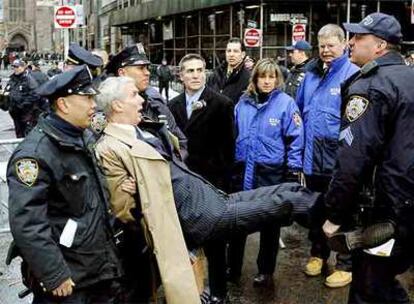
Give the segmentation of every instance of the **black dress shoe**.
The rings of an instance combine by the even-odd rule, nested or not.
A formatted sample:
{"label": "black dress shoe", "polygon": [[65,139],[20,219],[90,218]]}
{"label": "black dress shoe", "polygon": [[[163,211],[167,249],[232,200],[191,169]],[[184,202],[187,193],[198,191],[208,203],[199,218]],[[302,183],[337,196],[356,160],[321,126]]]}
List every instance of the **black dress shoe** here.
{"label": "black dress shoe", "polygon": [[273,285],[273,276],[268,274],[259,274],[254,277],[253,284],[254,287],[267,287]]}

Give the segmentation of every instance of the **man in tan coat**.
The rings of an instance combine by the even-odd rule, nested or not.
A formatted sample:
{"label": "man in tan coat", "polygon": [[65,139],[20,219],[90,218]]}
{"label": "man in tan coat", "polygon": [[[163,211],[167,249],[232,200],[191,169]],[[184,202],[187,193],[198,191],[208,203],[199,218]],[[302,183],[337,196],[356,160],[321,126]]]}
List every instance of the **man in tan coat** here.
{"label": "man in tan coat", "polygon": [[[155,188],[153,181],[160,175],[165,177],[169,182],[168,166],[165,166],[165,160],[151,147],[136,138],[136,125],[140,124],[143,100],[138,91],[132,79],[124,77],[110,78],[104,82],[100,99],[111,100],[109,120],[110,122],[105,131],[105,135],[97,146],[97,152],[107,178],[111,199],[112,208],[117,218],[126,224],[139,220],[131,209],[139,208],[143,216],[142,220],[147,231],[146,239],[154,253],[168,303],[199,303],[200,300],[193,272],[172,196],[171,183],[167,183],[160,189]],[[131,176],[137,183],[141,205],[136,207],[136,198],[129,192],[123,190]],[[148,178],[143,178],[143,170],[149,174]]]}

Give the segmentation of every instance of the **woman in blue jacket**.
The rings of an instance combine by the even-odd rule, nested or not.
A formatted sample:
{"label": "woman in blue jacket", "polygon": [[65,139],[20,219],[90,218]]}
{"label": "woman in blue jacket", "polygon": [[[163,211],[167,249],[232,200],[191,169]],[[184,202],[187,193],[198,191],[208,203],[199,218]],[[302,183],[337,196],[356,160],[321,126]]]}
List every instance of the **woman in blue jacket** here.
{"label": "woman in blue jacket", "polygon": [[[304,136],[302,122],[297,105],[292,98],[280,90],[283,85],[283,75],[274,60],[267,58],[259,61],[253,70],[250,82],[246,93],[242,95],[235,109],[235,122],[237,131],[236,150],[237,173],[234,180],[237,190],[248,190],[260,187],[273,185],[292,180],[293,177],[297,182],[299,173],[302,169],[302,156],[304,144]],[[280,225],[272,224],[260,232],[260,251],[257,259],[258,273],[254,279],[254,286],[266,286],[273,282],[272,276],[275,269],[280,229]],[[231,245],[229,253],[230,275],[234,277],[240,276],[244,249],[245,237]]]}

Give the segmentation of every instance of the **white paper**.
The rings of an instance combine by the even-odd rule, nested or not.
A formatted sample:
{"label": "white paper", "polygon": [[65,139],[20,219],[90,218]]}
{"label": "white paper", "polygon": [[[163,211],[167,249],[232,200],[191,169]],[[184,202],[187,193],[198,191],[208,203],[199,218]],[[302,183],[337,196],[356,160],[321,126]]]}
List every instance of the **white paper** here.
{"label": "white paper", "polygon": [[389,257],[393,248],[395,241],[395,239],[391,239],[385,243],[373,248],[371,248],[364,250],[367,253],[373,255],[385,257]]}
{"label": "white paper", "polygon": [[69,219],[66,224],[64,228],[60,237],[59,243],[64,246],[68,248],[69,248],[72,246],[76,232],[77,228],[77,222],[71,219]]}

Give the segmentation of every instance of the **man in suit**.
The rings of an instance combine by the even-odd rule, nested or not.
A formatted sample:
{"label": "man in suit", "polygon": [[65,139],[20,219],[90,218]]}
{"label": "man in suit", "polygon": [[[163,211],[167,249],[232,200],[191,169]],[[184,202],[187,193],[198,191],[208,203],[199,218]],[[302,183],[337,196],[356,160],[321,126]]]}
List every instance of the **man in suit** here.
{"label": "man in suit", "polygon": [[[169,106],[179,127],[184,133],[188,140],[188,156],[185,162],[191,170],[199,174],[217,187],[228,192],[230,188],[230,172],[234,156],[233,102],[227,97],[214,91],[206,86],[205,60],[199,54],[188,54],[181,59],[179,64],[180,76],[186,91],[170,101]],[[216,241],[205,245],[205,252],[209,263],[210,303],[219,303],[226,297],[225,262],[225,243],[221,241]]]}

